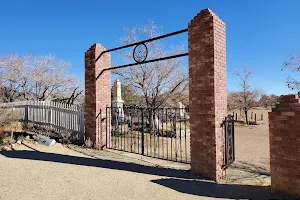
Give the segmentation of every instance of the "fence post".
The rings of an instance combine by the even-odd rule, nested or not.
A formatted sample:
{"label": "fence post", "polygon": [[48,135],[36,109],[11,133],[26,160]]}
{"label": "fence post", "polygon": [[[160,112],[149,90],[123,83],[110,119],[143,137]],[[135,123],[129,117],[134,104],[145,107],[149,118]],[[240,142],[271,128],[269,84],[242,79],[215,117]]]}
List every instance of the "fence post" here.
{"label": "fence post", "polygon": [[27,124],[28,124],[28,107],[29,107],[27,103],[25,106],[25,110],[24,123]]}
{"label": "fence post", "polygon": [[53,115],[52,106],[52,102],[49,102],[49,108],[48,106],[49,110],[49,114],[48,117],[49,119],[48,120],[49,126],[52,130],[53,126]]}
{"label": "fence post", "polygon": [[77,107],[78,112],[76,113],[78,113],[78,117],[79,131],[80,137],[79,139],[81,143],[84,143],[85,137],[85,128],[84,124],[85,124],[84,114],[84,110],[82,105],[78,105],[78,109]]}

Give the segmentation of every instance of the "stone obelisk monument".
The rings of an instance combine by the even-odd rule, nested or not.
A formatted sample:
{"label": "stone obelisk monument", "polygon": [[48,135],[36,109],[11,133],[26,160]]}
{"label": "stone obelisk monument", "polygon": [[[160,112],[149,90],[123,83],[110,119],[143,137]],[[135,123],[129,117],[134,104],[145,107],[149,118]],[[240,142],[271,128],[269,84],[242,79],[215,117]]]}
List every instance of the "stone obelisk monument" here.
{"label": "stone obelisk monument", "polygon": [[185,106],[181,103],[183,102],[178,102],[178,106],[179,110],[180,118],[184,118],[185,108]]}
{"label": "stone obelisk monument", "polygon": [[114,90],[112,104],[112,108],[113,116],[116,116],[119,122],[124,120],[124,114],[123,105],[124,101],[122,100],[121,89],[121,84],[119,80],[117,78],[114,83]]}

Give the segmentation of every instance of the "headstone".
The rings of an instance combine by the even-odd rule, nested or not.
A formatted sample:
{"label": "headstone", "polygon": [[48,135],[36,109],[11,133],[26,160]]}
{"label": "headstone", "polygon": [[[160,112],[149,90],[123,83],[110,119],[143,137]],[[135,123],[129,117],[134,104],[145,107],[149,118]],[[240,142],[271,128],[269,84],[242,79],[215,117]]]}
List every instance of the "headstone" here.
{"label": "headstone", "polygon": [[185,112],[184,108],[185,108],[183,104],[181,103],[183,102],[178,102],[179,110],[180,118],[184,118],[184,112]]}
{"label": "headstone", "polygon": [[114,116],[118,122],[120,122],[124,120],[124,114],[123,105],[124,101],[122,100],[121,89],[121,84],[119,80],[117,78],[114,83],[114,91],[112,103],[112,116]]}
{"label": "headstone", "polygon": [[44,145],[47,146],[53,146],[56,142],[54,139],[44,138],[45,137],[41,138],[38,140],[38,144]]}
{"label": "headstone", "polygon": [[155,122],[155,127],[158,128],[160,124],[159,121],[158,117],[156,116],[155,115],[154,124]]}

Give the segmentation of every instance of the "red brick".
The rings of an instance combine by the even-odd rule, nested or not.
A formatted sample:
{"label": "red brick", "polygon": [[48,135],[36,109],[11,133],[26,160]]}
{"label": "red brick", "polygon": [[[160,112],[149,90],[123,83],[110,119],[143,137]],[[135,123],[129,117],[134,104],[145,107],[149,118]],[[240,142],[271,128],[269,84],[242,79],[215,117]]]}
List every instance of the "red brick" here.
{"label": "red brick", "polygon": [[[200,141],[195,148],[195,143],[191,142],[191,157],[192,161],[191,166],[192,172],[217,181],[226,175],[221,168],[223,158],[222,153],[224,144],[222,138],[223,131],[220,127],[221,121],[227,114],[226,70],[226,49],[225,44],[226,36],[223,22],[209,9],[204,9],[188,24],[189,68],[189,91],[190,107],[191,141],[196,140]],[[199,158],[199,149],[201,149],[203,155],[209,159]],[[199,115],[204,123],[199,127]]]}
{"label": "red brick", "polygon": [[284,96],[280,99],[280,103],[272,111],[269,115],[270,156],[271,182],[271,186],[273,190],[281,191],[285,192],[289,194],[296,194],[300,193],[300,187],[298,187],[298,182],[300,186],[300,182],[300,161],[300,153],[299,149],[300,143],[300,116],[298,98],[294,95],[287,95],[289,96]]}
{"label": "red brick", "polygon": [[110,75],[110,71],[104,72],[100,78],[96,82],[95,78],[101,71],[102,69],[110,67],[111,62],[109,53],[103,54],[99,60],[95,63],[95,59],[100,55],[102,51],[105,51],[105,48],[99,44],[93,44],[85,54],[85,108],[85,138],[90,137],[93,142],[95,147],[99,148],[104,146],[106,141],[106,134],[104,128],[100,134],[99,131],[99,123],[95,120],[101,108],[102,114],[102,118],[106,118],[106,105],[111,105]]}
{"label": "red brick", "polygon": [[290,94],[288,95],[283,95],[279,98],[282,99],[298,99],[298,96],[294,94]]}

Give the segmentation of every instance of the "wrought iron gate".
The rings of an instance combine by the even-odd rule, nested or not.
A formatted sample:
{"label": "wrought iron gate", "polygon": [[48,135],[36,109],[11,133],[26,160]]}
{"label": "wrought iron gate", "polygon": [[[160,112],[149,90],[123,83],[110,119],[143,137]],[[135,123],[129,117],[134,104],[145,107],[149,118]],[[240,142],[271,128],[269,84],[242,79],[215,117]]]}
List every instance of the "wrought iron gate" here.
{"label": "wrought iron gate", "polygon": [[160,108],[156,109],[136,107],[129,106],[120,108],[114,107],[106,107],[106,114],[107,118],[106,123],[106,140],[107,148],[144,155],[157,158],[186,163],[190,163],[190,138],[188,109],[182,108]]}
{"label": "wrought iron gate", "polygon": [[226,117],[225,118],[222,125],[224,129],[224,140],[225,138],[224,145],[224,151],[223,156],[224,154],[223,167],[224,169],[228,168],[235,160],[234,134],[234,120],[233,116],[229,115]]}
{"label": "wrought iron gate", "polygon": [[[190,162],[190,147],[188,114],[186,112],[182,116],[180,108],[166,108],[152,109],[154,112],[153,116],[157,118],[151,120],[149,108],[127,107],[118,108],[110,107],[106,107],[106,143],[108,148],[131,152],[163,159],[171,160],[188,163]],[[119,47],[103,51],[94,61],[98,62],[102,55],[106,53],[120,50],[126,48],[133,47],[133,58],[135,62],[128,64],[102,69],[95,79],[98,80],[105,71],[136,66],[143,64],[151,63],[164,60],[188,56],[187,52],[159,58],[151,59],[147,60],[148,52],[147,44],[153,41],[169,37],[175,35],[183,33],[188,31],[188,29],[184,29],[178,31],[145,40]],[[101,124],[98,127],[102,126],[102,117],[100,117]],[[159,121],[156,124],[151,122]]]}

